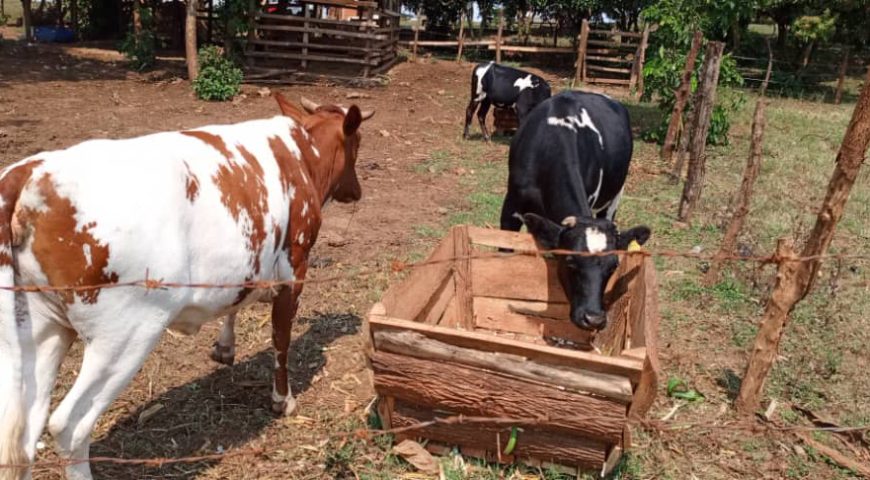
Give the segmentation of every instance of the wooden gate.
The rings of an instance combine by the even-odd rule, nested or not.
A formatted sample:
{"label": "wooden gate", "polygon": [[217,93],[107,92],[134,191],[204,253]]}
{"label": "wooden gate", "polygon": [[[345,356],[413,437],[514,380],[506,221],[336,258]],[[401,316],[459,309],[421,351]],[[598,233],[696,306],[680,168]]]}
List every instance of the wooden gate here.
{"label": "wooden gate", "polygon": [[587,21],[583,20],[578,46],[577,68],[575,81],[593,83],[623,85],[636,90],[639,96],[643,91],[643,78],[642,73],[649,33],[648,25],[642,32],[629,32],[610,30],[591,29]]}

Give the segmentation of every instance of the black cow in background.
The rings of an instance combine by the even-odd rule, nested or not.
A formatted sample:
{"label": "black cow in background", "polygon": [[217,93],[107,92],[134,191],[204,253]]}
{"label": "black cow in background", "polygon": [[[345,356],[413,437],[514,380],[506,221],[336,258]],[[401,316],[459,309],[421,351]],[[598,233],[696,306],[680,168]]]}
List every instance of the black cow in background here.
{"label": "black cow in background", "polygon": [[[519,231],[523,222],[541,248],[596,253],[626,249],[633,239],[642,245],[650,238],[650,229],[642,226],[619,232],[613,221],[628,171],[633,147],[629,116],[625,107],[603,95],[570,91],[551,97],[533,110],[520,126],[510,145],[508,190],[502,207],[501,229]],[[578,327],[591,330],[604,328],[606,320],[603,304],[604,289],[618,264],[617,255],[590,256],[558,255],[559,277],[570,304],[570,319]]]}
{"label": "black cow in background", "polygon": [[466,111],[466,117],[463,136],[467,139],[469,135],[469,128],[474,114],[479,105],[478,117],[483,136],[487,142],[491,139],[486,127],[486,116],[491,105],[501,108],[515,108],[518,122],[521,126],[524,119],[534,107],[551,96],[550,86],[544,79],[536,75],[517,69],[490,62],[478,64],[472,72],[471,85],[471,98]]}

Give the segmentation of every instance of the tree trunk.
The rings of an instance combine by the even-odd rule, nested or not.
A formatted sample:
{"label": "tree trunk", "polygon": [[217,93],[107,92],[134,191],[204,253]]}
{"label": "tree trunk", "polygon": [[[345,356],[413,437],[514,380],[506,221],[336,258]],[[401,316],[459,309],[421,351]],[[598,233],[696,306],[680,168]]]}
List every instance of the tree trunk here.
{"label": "tree trunk", "polygon": [[197,78],[199,71],[197,44],[197,20],[196,16],[197,8],[197,0],[187,0],[187,4],[185,24],[185,48],[188,77],[191,82]]}
{"label": "tree trunk", "polygon": [[736,403],[738,410],[745,414],[752,414],[759,406],[764,382],[778,353],[779,342],[791,311],[811,290],[821,265],[821,256],[825,255],[829,247],[837,225],[843,214],[849,195],[861,168],[870,140],[870,72],[868,72],[863,88],[838,154],[834,171],[828,186],[826,197],[818,214],[816,224],[807,241],[801,254],[805,261],[788,261],[793,252],[788,244],[782,240],[777,250],[779,259],[786,257],[786,261],[781,261],[777,275],[777,281],[765,311],[761,328],[758,333]]}
{"label": "tree trunk", "polygon": [[32,5],[31,0],[22,0],[22,12],[23,26],[25,35],[25,39],[28,43],[33,41],[32,29],[33,31],[32,18]]}
{"label": "tree trunk", "polygon": [[804,48],[801,59],[801,70],[805,69],[809,63],[814,45],[814,41],[810,41]]}
{"label": "tree trunk", "polygon": [[784,19],[781,18],[776,20],[777,24],[777,48],[781,50],[785,48],[787,39],[788,27],[789,23],[789,19],[786,18]]}
{"label": "tree trunk", "polygon": [[142,27],[141,10],[142,6],[141,4],[141,0],[134,0],[133,5],[133,28],[134,34],[137,38],[142,32]]}
{"label": "tree trunk", "polygon": [[692,136],[690,140],[688,173],[680,203],[679,216],[680,221],[688,221],[695,206],[700,199],[704,181],[706,156],[706,142],[711,120],[712,112],[714,106],[724,43],[720,42],[710,42],[706,50],[701,82],[699,86],[694,108]]}
{"label": "tree trunk", "polygon": [[683,122],[683,115],[686,104],[690,94],[691,86],[691,78],[694,71],[698,52],[699,52],[702,40],[702,33],[699,29],[694,34],[690,50],[682,73],[680,85],[675,93],[675,102],[668,128],[661,151],[661,160],[670,165],[676,145],[677,135]]}

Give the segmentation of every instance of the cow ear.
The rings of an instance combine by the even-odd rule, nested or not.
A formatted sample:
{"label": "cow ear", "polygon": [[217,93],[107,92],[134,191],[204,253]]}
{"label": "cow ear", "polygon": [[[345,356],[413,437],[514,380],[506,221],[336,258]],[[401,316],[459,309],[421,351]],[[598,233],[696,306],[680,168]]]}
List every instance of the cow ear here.
{"label": "cow ear", "polygon": [[363,120],[360,109],[356,105],[352,105],[346,112],[343,127],[344,136],[348,137],[352,135],[357,131]]}
{"label": "cow ear", "polygon": [[283,115],[289,117],[298,122],[301,122],[305,118],[306,114],[300,110],[286,99],[283,95],[276,91],[275,91],[273,95],[278,104]]}
{"label": "cow ear", "polygon": [[522,216],[523,221],[527,229],[541,247],[548,250],[558,249],[559,244],[559,239],[561,234],[564,229],[556,223],[539,215],[532,213],[528,213]]}
{"label": "cow ear", "polygon": [[619,233],[617,239],[616,246],[617,250],[626,250],[631,242],[634,241],[641,245],[645,244],[649,239],[651,235],[651,230],[645,226],[638,226]]}

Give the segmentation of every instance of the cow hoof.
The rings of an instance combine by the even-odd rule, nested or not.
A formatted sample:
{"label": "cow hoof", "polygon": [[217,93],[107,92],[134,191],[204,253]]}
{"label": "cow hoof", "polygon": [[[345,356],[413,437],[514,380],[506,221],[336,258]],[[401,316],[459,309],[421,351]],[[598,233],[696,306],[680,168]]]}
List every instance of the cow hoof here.
{"label": "cow hoof", "polygon": [[222,346],[216,342],[213,346],[213,349],[210,356],[212,360],[218,363],[230,366],[234,364],[234,346]]}
{"label": "cow hoof", "polygon": [[293,414],[297,406],[295,398],[290,397],[282,401],[273,401],[272,406],[273,412],[281,416],[289,416]]}

